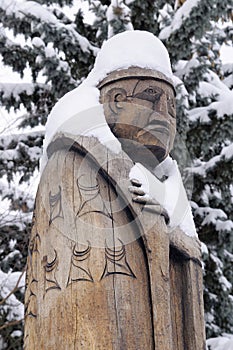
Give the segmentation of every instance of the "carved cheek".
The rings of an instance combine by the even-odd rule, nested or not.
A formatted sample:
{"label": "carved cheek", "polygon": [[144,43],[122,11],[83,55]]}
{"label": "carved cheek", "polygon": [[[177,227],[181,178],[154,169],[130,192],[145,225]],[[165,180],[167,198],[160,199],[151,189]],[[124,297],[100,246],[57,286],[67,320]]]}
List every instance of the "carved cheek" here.
{"label": "carved cheek", "polygon": [[141,111],[142,110],[141,106],[135,105],[134,103],[130,102],[125,102],[122,109],[118,111],[118,113],[116,122],[122,124],[124,124],[130,127],[131,126],[136,126],[139,124]]}
{"label": "carved cheek", "polygon": [[172,118],[170,118],[170,140],[169,144],[171,145],[169,145],[170,151],[172,149],[176,133],[176,119]]}
{"label": "carved cheek", "polygon": [[174,130],[175,133],[176,131],[176,118],[174,118],[169,115],[169,122],[171,126],[172,130]]}
{"label": "carved cheek", "polygon": [[[131,124],[139,128],[144,128],[148,124],[151,114],[153,114],[153,112],[152,103],[147,101],[139,101],[142,103],[138,103],[138,101],[134,101],[137,102],[133,104],[130,118],[131,120]],[[144,102],[148,102],[149,103],[144,103]]]}
{"label": "carved cheek", "polygon": [[167,97],[167,109],[169,114],[171,118],[175,120],[176,118],[176,111],[175,98],[169,94]]}

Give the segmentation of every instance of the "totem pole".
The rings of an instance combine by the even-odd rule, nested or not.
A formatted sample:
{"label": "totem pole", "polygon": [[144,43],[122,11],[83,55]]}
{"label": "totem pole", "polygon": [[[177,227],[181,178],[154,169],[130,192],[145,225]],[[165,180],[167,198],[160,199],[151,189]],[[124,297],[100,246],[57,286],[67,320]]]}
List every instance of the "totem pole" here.
{"label": "totem pole", "polygon": [[[163,69],[131,60],[131,66],[124,64],[113,65],[101,75],[96,74],[100,69],[100,57],[94,70],[77,92],[77,101],[83,92],[98,93],[98,107],[78,114],[73,113],[52,135],[46,145],[45,153],[48,159],[42,175],[36,199],[33,225],[29,247],[25,304],[25,349],[63,349],[140,350],[144,349],[175,350],[205,350],[202,289],[202,276],[200,243],[196,235],[185,232],[182,220],[190,210],[181,181],[177,199],[170,198],[177,203],[172,210],[166,204],[168,195],[166,187],[170,177],[168,169],[173,162],[169,156],[174,141],[176,126],[175,93],[173,82]],[[102,51],[108,52],[107,47],[114,49],[114,42],[118,44],[125,40],[131,44],[129,51],[148,40],[153,42],[158,55],[160,50],[167,51],[152,34],[136,31],[120,34],[109,41]],[[99,132],[91,124],[101,116]],[[84,132],[75,125],[81,124],[93,127]],[[156,176],[156,169],[162,168],[166,164],[163,176]],[[108,142],[104,141],[105,133],[112,136]],[[143,181],[147,182],[148,194]],[[177,205],[181,207],[181,211],[176,209]],[[90,116],[92,122],[86,122]],[[177,212],[180,216],[177,222]]]}

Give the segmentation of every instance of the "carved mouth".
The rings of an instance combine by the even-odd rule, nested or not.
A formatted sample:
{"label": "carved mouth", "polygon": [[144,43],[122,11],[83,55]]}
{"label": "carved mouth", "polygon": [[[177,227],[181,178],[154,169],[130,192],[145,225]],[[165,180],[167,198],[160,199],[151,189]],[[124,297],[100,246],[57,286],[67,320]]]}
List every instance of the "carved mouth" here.
{"label": "carved mouth", "polygon": [[164,132],[169,133],[169,125],[166,121],[160,120],[154,120],[152,121],[147,125],[145,129],[150,130],[157,130],[159,132]]}
{"label": "carved mouth", "polygon": [[[148,133],[154,136],[155,137],[161,137],[163,139],[165,136],[166,138],[167,139],[170,135],[169,129],[161,127],[156,127],[153,125],[149,126],[147,126],[143,129],[138,132],[137,137],[141,137],[147,134]],[[159,133],[160,135],[160,136],[158,135]]]}
{"label": "carved mouth", "polygon": [[146,127],[145,130],[146,131],[152,131],[157,133],[166,134],[168,137],[169,135],[169,129],[161,127],[155,127],[153,124],[153,126],[151,125],[150,127],[150,125]]}
{"label": "carved mouth", "polygon": [[151,122],[145,127],[146,132],[147,131],[149,131],[158,132],[162,134],[165,134],[169,136],[169,126],[167,122],[162,121],[158,120],[155,120]]}

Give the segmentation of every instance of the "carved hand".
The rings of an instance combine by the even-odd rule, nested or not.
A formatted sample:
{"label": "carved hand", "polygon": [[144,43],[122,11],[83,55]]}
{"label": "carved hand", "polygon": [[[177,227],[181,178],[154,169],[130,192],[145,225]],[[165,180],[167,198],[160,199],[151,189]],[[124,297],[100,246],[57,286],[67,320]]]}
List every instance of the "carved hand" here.
{"label": "carved hand", "polygon": [[135,179],[130,179],[132,186],[129,186],[129,190],[133,195],[137,195],[131,199],[134,200],[132,201],[145,205],[156,206],[155,211],[161,213],[165,218],[167,224],[169,221],[169,217],[167,211],[163,208],[161,206],[158,201],[157,201],[148,194],[142,189],[142,184],[139,180]]}
{"label": "carved hand", "polygon": [[129,186],[129,191],[134,194],[136,195],[136,196],[132,198],[134,202],[150,205],[160,205],[159,202],[154,199],[141,188],[142,187],[142,183],[141,183],[136,179],[130,179],[132,186]]}

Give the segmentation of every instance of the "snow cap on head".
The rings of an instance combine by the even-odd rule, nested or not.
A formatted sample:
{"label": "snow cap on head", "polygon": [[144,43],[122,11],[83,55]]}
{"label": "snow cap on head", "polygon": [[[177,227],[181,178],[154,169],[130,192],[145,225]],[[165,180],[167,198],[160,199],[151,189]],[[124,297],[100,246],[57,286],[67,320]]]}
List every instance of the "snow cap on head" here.
{"label": "snow cap on head", "polygon": [[[131,76],[150,77],[161,80],[165,80],[173,86],[172,77],[173,77],[168,53],[165,47],[161,41],[151,33],[144,31],[126,31],[112,37],[104,43],[97,56],[94,67],[85,80],[75,89],[71,91],[61,98],[51,111],[46,124],[46,133],[44,143],[44,157],[41,168],[43,169],[47,161],[47,148],[54,137],[60,133],[69,133],[74,140],[77,135],[94,135],[104,144],[112,150],[114,148],[118,152],[121,147],[119,142],[112,133],[106,122],[103,109],[100,104],[100,90],[101,86],[112,79],[120,79]],[[92,108],[98,108],[98,114],[96,110]],[[83,117],[85,112],[85,118]]]}
{"label": "snow cap on head", "polygon": [[126,69],[133,66],[136,67],[145,68],[158,71],[164,74],[168,79],[172,79],[172,73],[169,55],[163,43],[151,33],[144,31],[128,31],[115,35],[104,43],[97,56],[94,67],[93,72],[102,72],[103,77],[115,70]]}

